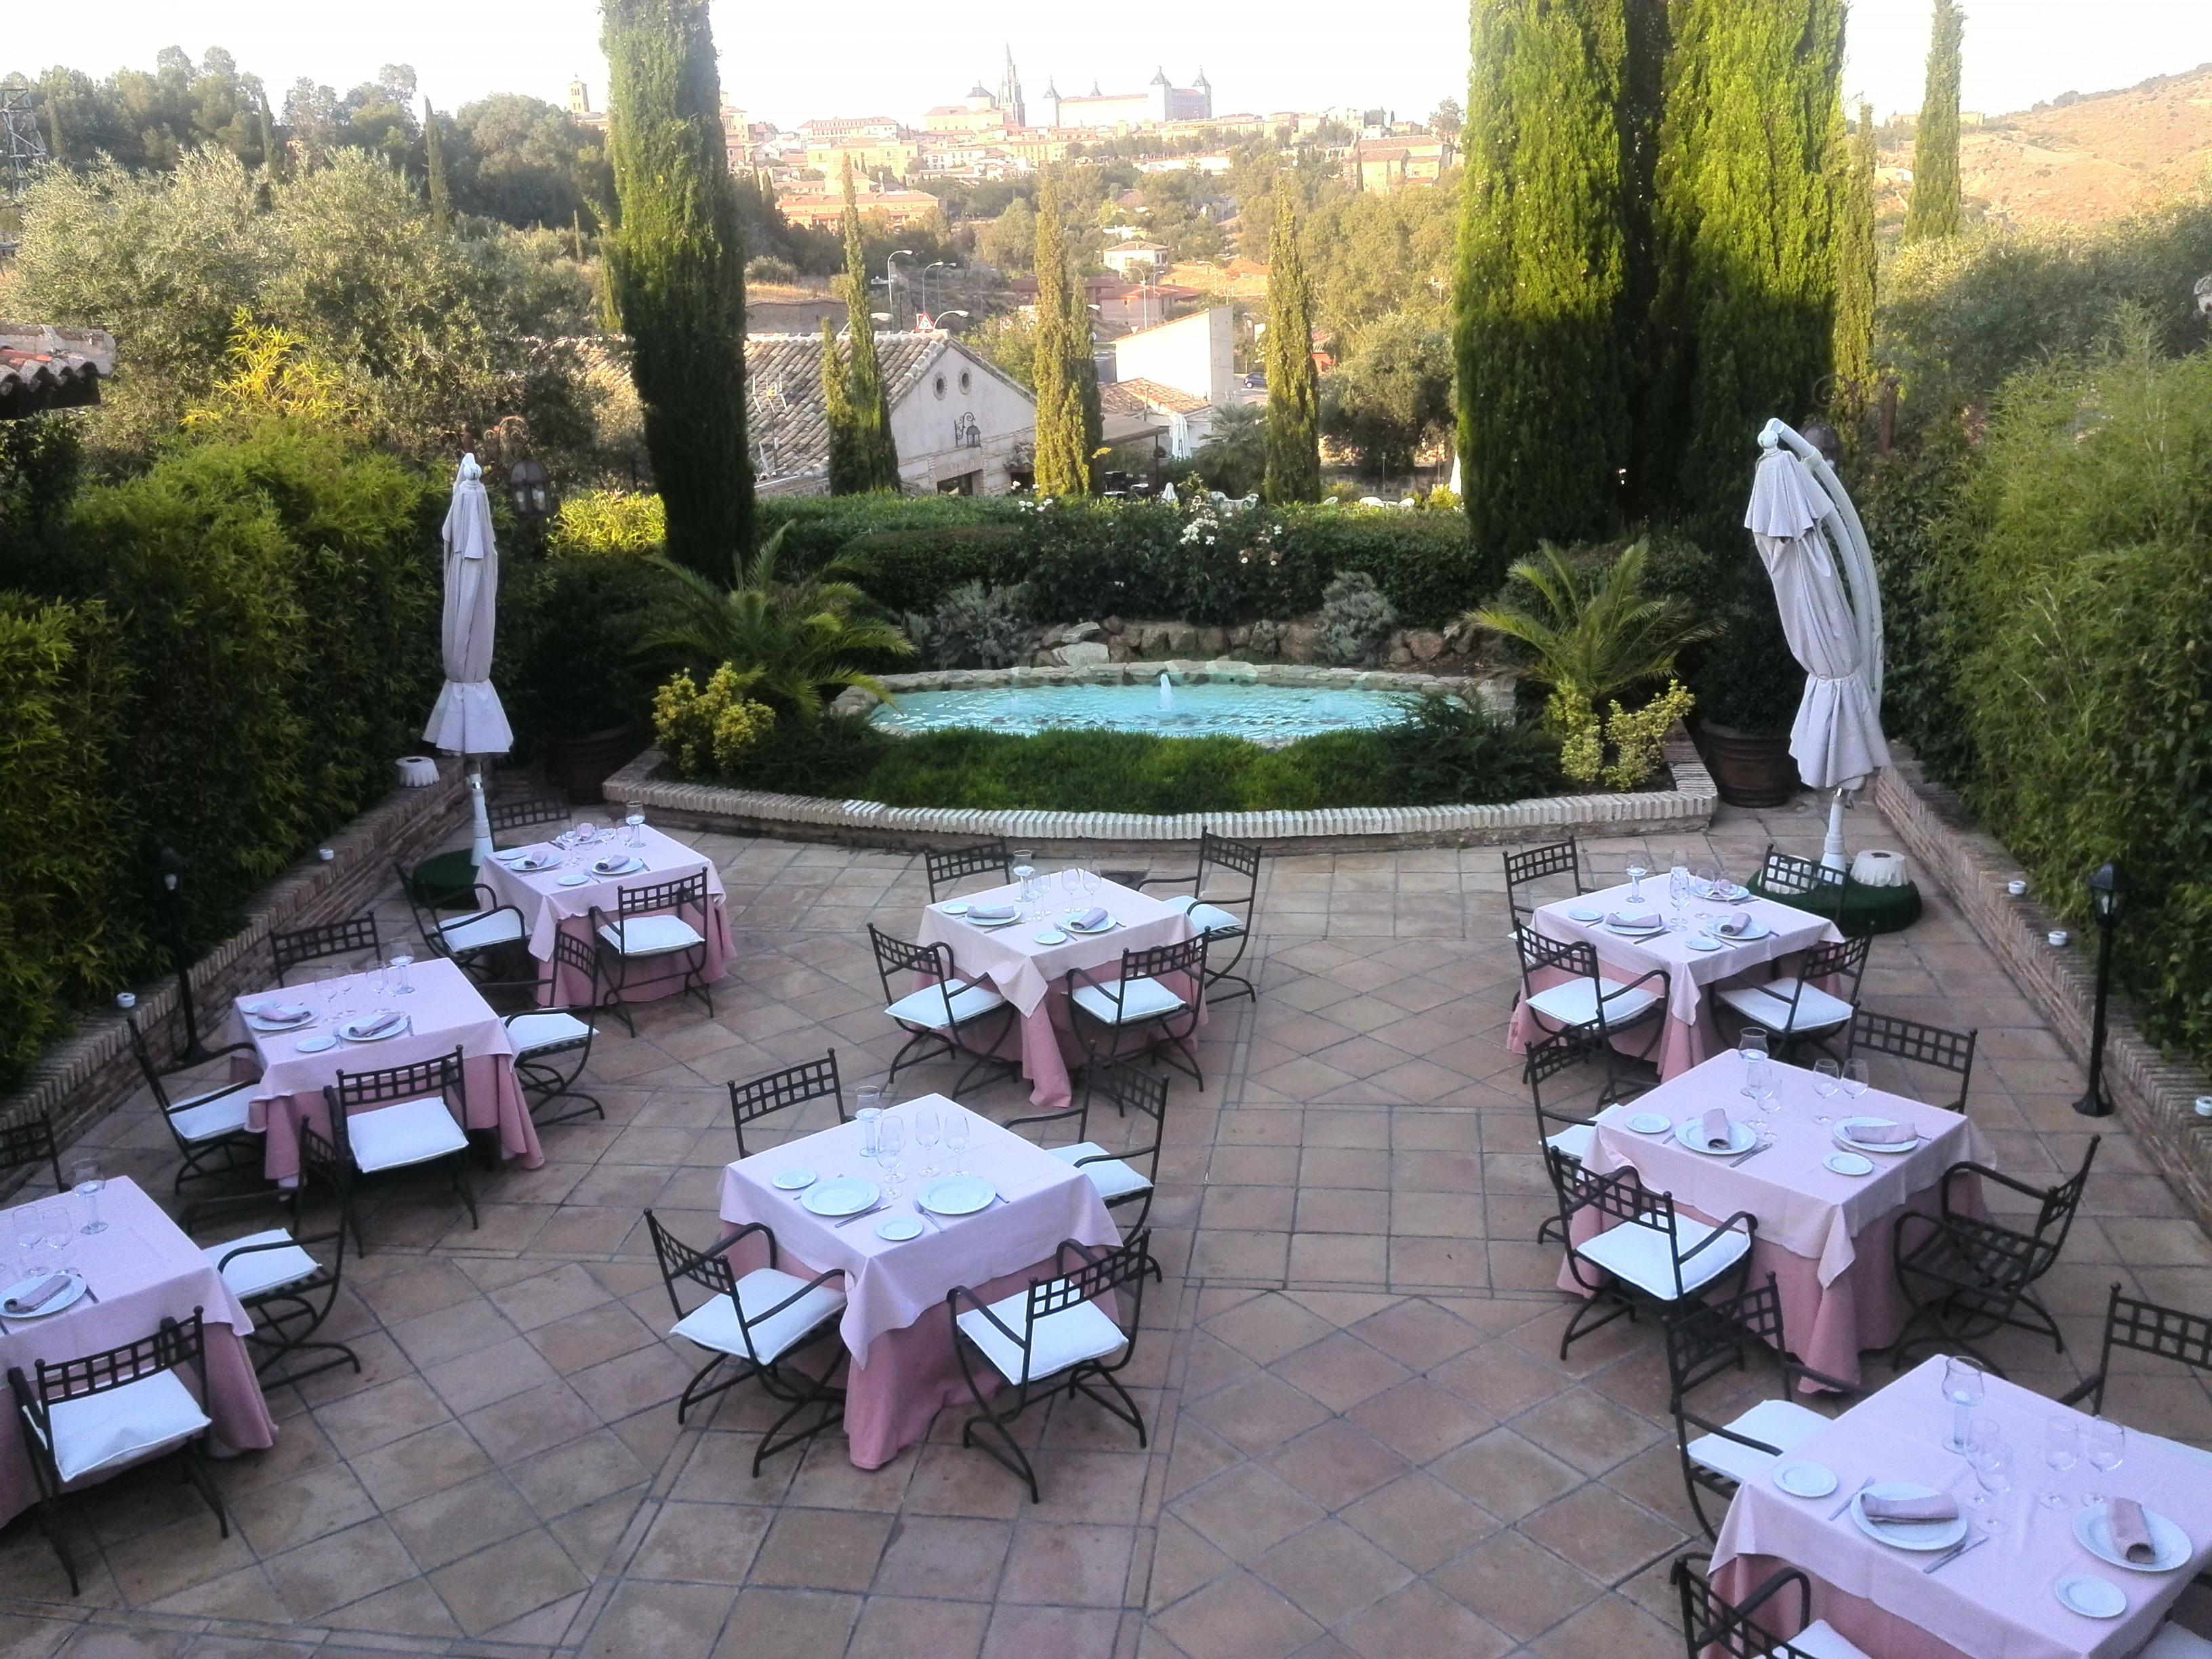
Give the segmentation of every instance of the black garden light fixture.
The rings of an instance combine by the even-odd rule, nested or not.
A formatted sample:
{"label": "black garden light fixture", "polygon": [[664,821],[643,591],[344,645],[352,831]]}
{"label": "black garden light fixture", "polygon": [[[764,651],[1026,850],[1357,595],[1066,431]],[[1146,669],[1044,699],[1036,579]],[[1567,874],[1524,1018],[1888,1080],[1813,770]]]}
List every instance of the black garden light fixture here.
{"label": "black garden light fixture", "polygon": [[2074,1105],[2079,1115],[2094,1117],[2109,1115],[2113,1109],[2101,1083],[2113,938],[2124,908],[2129,886],[2124,877],[2113,863],[2106,861],[2087,878],[2087,884],[2099,933],[2099,953],[2086,1092]]}
{"label": "black garden light fixture", "polygon": [[514,509],[534,542],[542,547],[546,527],[556,509],[556,496],[550,477],[544,465],[533,458],[525,457],[512,463],[507,470],[507,486]]}
{"label": "black garden light fixture", "polygon": [[199,1065],[215,1057],[199,1039],[190,979],[190,959],[184,931],[182,882],[190,862],[173,848],[164,845],[157,854],[156,868],[170,950],[176,977],[185,1042],[177,1058],[183,1065]]}
{"label": "black garden light fixture", "polygon": [[1838,465],[1842,455],[1841,438],[1835,428],[1825,420],[1817,417],[1809,421],[1801,428],[1800,435],[1818,452],[1832,469]]}

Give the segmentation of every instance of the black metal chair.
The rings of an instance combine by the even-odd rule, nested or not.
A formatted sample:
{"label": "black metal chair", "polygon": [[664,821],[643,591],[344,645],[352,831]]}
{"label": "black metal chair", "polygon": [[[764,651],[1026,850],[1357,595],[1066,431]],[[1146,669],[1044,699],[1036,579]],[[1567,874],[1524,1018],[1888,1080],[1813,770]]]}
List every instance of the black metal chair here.
{"label": "black metal chair", "polygon": [[[1748,1024],[1764,1028],[1774,1040],[1778,1057],[1808,1041],[1820,1047],[1825,1039],[1849,1027],[1855,1013],[1871,940],[1865,938],[1817,943],[1802,953],[1796,972],[1760,983],[1740,982],[1717,987],[1716,997]],[[1849,994],[1838,997],[1814,981],[1833,979],[1844,981]]]}
{"label": "black metal chair", "polygon": [[[1206,989],[1212,1000],[1239,995],[1257,998],[1252,981],[1236,971],[1249,947],[1255,922],[1260,869],[1265,855],[1259,843],[1235,841],[1202,830],[1195,872],[1188,876],[1146,878],[1138,887],[1190,885],[1192,891],[1165,901],[1188,917],[1214,946],[1235,945],[1226,961],[1209,957]],[[1215,988],[1225,982],[1240,988],[1225,994]]]}
{"label": "black metal chair", "polygon": [[[2056,1264],[2079,1206],[2101,1137],[2092,1137],[2078,1171],[2051,1188],[2039,1189],[1982,1164],[1962,1161],[1947,1170],[1939,1186],[1939,1213],[1909,1211],[1897,1218],[1893,1235],[1895,1278],[1911,1311],[1890,1352],[1893,1368],[1901,1370],[1911,1351],[1925,1341],[1968,1354],[1996,1376],[2005,1373],[1978,1345],[2004,1326],[2049,1337],[2061,1353],[2066,1349],[2063,1333],[2033,1288]],[[1954,1183],[1972,1176],[2037,1201],[2035,1218],[2026,1231],[1970,1214],[1954,1204]]]}
{"label": "black metal chair", "polygon": [[[562,929],[555,933],[553,955],[542,980],[480,988],[538,990],[540,986],[557,987],[563,969],[581,976],[588,988],[583,1003],[553,1002],[505,1016],[503,1022],[514,1045],[514,1073],[538,1127],[550,1127],[590,1115],[605,1118],[604,1104],[576,1086],[589,1064],[598,1016],[598,955],[590,942]],[[578,1103],[556,1115],[546,1115],[544,1109],[560,1101]]]}
{"label": "black metal chair", "polygon": [[[679,993],[698,996],[713,1016],[712,990],[706,978],[709,899],[704,868],[667,880],[618,889],[613,916],[596,904],[590,908],[590,924],[599,947],[602,1006],[613,1012],[634,1036],[635,1028],[623,996],[634,982],[648,983],[681,974]],[[686,910],[696,912],[696,927],[683,918]],[[641,969],[635,982],[630,978],[634,968]]]}
{"label": "black metal chair", "polygon": [[2111,1286],[2098,1366],[2094,1373],[2059,1399],[2061,1404],[2077,1405],[2086,1401],[2091,1414],[2102,1414],[2113,1351],[2124,1349],[2174,1361],[2212,1379],[2212,1319],[2124,1294],[2121,1282],[2114,1281]]}
{"label": "black metal chair", "polygon": [[847,1121],[836,1057],[834,1047],[821,1060],[804,1062],[746,1082],[730,1081],[728,1087],[739,1158],[749,1156],[744,1133],[745,1125],[769,1114],[791,1108],[799,1108],[814,1100],[828,1098],[837,1109],[840,1122]]}
{"label": "black metal chair", "polygon": [[[340,1209],[354,1231],[356,1250],[365,1256],[367,1250],[353,1197],[353,1177],[442,1163],[469,1212],[472,1228],[480,1224],[467,1168],[465,1082],[463,1052],[458,1045],[452,1052],[427,1060],[354,1073],[341,1070],[323,1092],[330,1121],[331,1162],[343,1179]],[[314,1127],[303,1120],[303,1133]]]}
{"label": "black metal chair", "polygon": [[1861,1008],[1854,1011],[1844,1053],[1846,1059],[1865,1053],[1886,1054],[1942,1069],[1959,1077],[1956,1100],[1947,1103],[1951,1109],[1965,1114],[1978,1037],[1978,1030],[1961,1032],[1893,1015],[1877,1013]]}
{"label": "black metal chair", "polygon": [[[1525,1006],[1538,1031],[1546,1036],[1571,1033],[1595,1042],[1606,1064],[1607,1092],[1617,1091],[1616,1038],[1648,1024],[1650,1036],[1632,1058],[1648,1062],[1663,1039],[1671,979],[1666,969],[1654,969],[1624,982],[1602,975],[1595,948],[1586,941],[1553,941],[1524,925],[1515,929]],[[1553,973],[1567,975],[1555,984],[1539,988],[1538,977]]]}
{"label": "black metal chair", "polygon": [[[227,1513],[203,1462],[211,1421],[204,1407],[208,1394],[202,1310],[195,1308],[189,1322],[165,1317],[152,1334],[120,1346],[58,1363],[38,1359],[30,1376],[19,1365],[8,1372],[26,1451],[37,1482],[39,1522],[66,1572],[73,1596],[81,1588],[76,1564],[62,1532],[61,1505],[86,1480],[172,1455],[215,1515],[223,1538],[228,1535]],[[197,1389],[178,1377],[187,1371]]]}
{"label": "black metal chair", "polygon": [[[1689,1303],[1665,1322],[1670,1400],[1686,1489],[1694,1514],[1709,1538],[1717,1538],[1717,1526],[1705,1507],[1704,1497],[1714,1496],[1725,1506],[1738,1486],[1766,1472],[1778,1459],[1827,1426],[1830,1419],[1795,1401],[1796,1385],[1805,1378],[1847,1392],[1854,1386],[1806,1366],[1787,1346],[1777,1279],[1771,1273],[1759,1284],[1718,1301]],[[1779,1358],[1784,1397],[1760,1401],[1723,1425],[1690,1408],[1688,1395],[1723,1374],[1747,1370],[1748,1355],[1756,1349],[1771,1352]]]}
{"label": "black metal chair", "polygon": [[[1644,1306],[1671,1313],[1695,1297],[1735,1293],[1747,1280],[1756,1218],[1741,1210],[1715,1226],[1679,1213],[1671,1194],[1647,1191],[1632,1166],[1613,1175],[1598,1172],[1548,1146],[1543,1153],[1559,1209],[1559,1221],[1571,1274],[1585,1297],[1562,1334],[1559,1353],[1563,1361],[1572,1341]],[[1576,1243],[1575,1219],[1588,1212],[1601,1230]]]}
{"label": "black metal chair", "polygon": [[[1594,1117],[1610,1105],[1642,1091],[1642,1085],[1635,1085],[1626,1094],[1621,1093],[1609,1066],[1589,1118],[1546,1106],[1542,1099],[1543,1084],[1571,1066],[1581,1064],[1601,1046],[1588,1031],[1565,1030],[1544,1037],[1530,1046],[1524,1060],[1524,1079],[1529,1086],[1541,1148],[1556,1148],[1577,1163],[1585,1161],[1595,1139]],[[1541,1243],[1559,1237],[1557,1214],[1540,1224],[1536,1242]]]}
{"label": "black metal chair", "polygon": [[[134,1057],[183,1160],[172,1188],[180,1194],[186,1180],[216,1180],[247,1168],[258,1172],[266,1161],[263,1133],[247,1127],[253,1081],[250,1079],[173,1100],[166,1080],[193,1068],[173,1068],[165,1073],[156,1066],[132,1009],[136,999],[125,994],[118,997]],[[251,1042],[242,1042],[215,1049],[211,1058],[257,1052]],[[210,1168],[210,1161],[219,1157],[222,1164]]]}
{"label": "black metal chair", "polygon": [[442,921],[422,902],[404,868],[394,860],[392,867],[410,907],[428,954],[449,959],[477,978],[483,965],[518,954],[527,935],[527,927],[520,908],[500,902],[486,885],[476,883],[468,901],[477,907],[465,915]]}
{"label": "black metal chair", "polygon": [[[1874,1659],[1826,1623],[1811,1619],[1811,1586],[1804,1572],[1794,1567],[1778,1568],[1738,1607],[1723,1600],[1692,1563],[1710,1564],[1710,1556],[1690,1554],[1676,1559],[1671,1575],[1679,1592],[1686,1659]],[[1753,1619],[1773,1602],[1786,1617],[1775,1622],[1797,1632],[1786,1639]],[[1788,1603],[1779,1599],[1789,1590],[1795,1590],[1795,1618],[1790,1619]]]}
{"label": "black metal chair", "polygon": [[1005,838],[995,837],[973,844],[950,849],[925,848],[925,867],[933,904],[939,899],[943,889],[951,887],[972,876],[984,873],[994,877],[994,885],[1003,885],[1012,880],[1012,860]]}
{"label": "black metal chair", "polygon": [[1793,898],[1813,898],[1819,904],[1816,914],[1830,914],[1840,900],[1847,882],[1846,872],[1810,859],[1784,853],[1769,843],[1755,884],[1760,894],[1783,902]]}
{"label": "black metal chair", "polygon": [[366,914],[334,921],[317,924],[295,929],[273,932],[270,934],[276,982],[283,987],[290,968],[309,962],[340,957],[381,958],[378,925],[374,915]]}
{"label": "black metal chair", "polygon": [[[1109,1210],[1138,1205],[1137,1217],[1124,1231],[1133,1234],[1146,1226],[1156,1187],[1169,1091],[1169,1080],[1112,1060],[1085,1069],[1082,1103],[1062,1110],[1008,1120],[1000,1126],[1008,1129],[1075,1120],[1074,1143],[1045,1149],[1052,1156],[1082,1170],[1093,1183]],[[1090,1138],[1088,1125],[1091,1104],[1102,1097],[1123,1117],[1133,1111],[1150,1122],[1149,1143],[1112,1152]]]}
{"label": "black metal chair", "polygon": [[486,803],[488,825],[495,839],[509,832],[536,823],[566,818],[571,809],[563,796],[549,793],[511,798]]}
{"label": "black metal chair", "polygon": [[[1203,1087],[1202,1072],[1194,1043],[1206,970],[1209,936],[1202,932],[1188,940],[1123,951],[1117,976],[1103,981],[1087,969],[1073,969],[1067,974],[1071,1000],[1090,1065],[1121,1059],[1123,1036],[1134,1031],[1145,1040],[1142,1049],[1186,1073]],[[1182,978],[1188,989],[1188,996],[1167,982],[1170,975]],[[1105,1052],[1100,1050],[1100,1037],[1107,1039]],[[1092,1030],[1082,1030],[1086,1019]]]}
{"label": "black metal chair", "polygon": [[[1035,1469],[1012,1427],[1033,1401],[1060,1394],[1085,1395],[1136,1431],[1140,1448],[1148,1443],[1141,1411],[1117,1376],[1135,1355],[1146,1279],[1162,1276],[1149,1252],[1149,1231],[1141,1231],[1110,1251],[1064,1240],[1055,1255],[1054,1279],[1031,1280],[1026,1289],[987,1304],[970,1286],[955,1287],[947,1297],[956,1351],[977,1412],[962,1427],[963,1447],[978,1446],[1025,1482],[1034,1504],[1040,1497]],[[1099,1304],[1113,1292],[1119,1320]],[[994,1375],[988,1381],[977,1367],[977,1356]]]}
{"label": "black metal chair", "polygon": [[[763,1433],[751,1464],[756,1477],[768,1456],[813,1437],[842,1420],[845,1390],[832,1384],[844,1361],[842,1351],[818,1377],[791,1362],[825,1340],[836,1341],[846,1302],[842,1269],[830,1269],[805,1280],[781,1269],[775,1232],[761,1223],[750,1224],[703,1251],[694,1250],[669,1233],[649,1208],[644,1212],[676,1321],[669,1334],[680,1337],[711,1355],[682,1392],[677,1405],[680,1426],[690,1409],[748,1380],[757,1380],[769,1397],[787,1408]],[[728,1252],[755,1234],[766,1241],[769,1265],[738,1276],[728,1264]],[[678,1286],[685,1281],[708,1291],[708,1298],[687,1312]],[[791,1422],[812,1407],[818,1414],[811,1425],[778,1437]],[[741,1369],[708,1387],[708,1380],[732,1361]]]}
{"label": "black metal chair", "polygon": [[0,1177],[15,1170],[45,1164],[51,1169],[58,1191],[64,1187],[58,1159],[58,1147],[50,1120],[42,1111],[11,1123],[0,1125]]}
{"label": "black metal chair", "polygon": [[[965,1051],[973,1056],[950,1092],[957,1097],[979,1072],[992,1066],[1018,1068],[1018,1060],[1000,1060],[995,1054],[1012,1030],[1018,1012],[999,993],[987,986],[969,983],[958,975],[950,948],[942,943],[922,945],[901,940],[869,924],[868,929],[887,1005],[883,1012],[909,1036],[889,1068],[885,1083],[893,1081],[902,1066],[938,1054],[951,1059]],[[898,981],[919,975],[924,982],[915,988],[902,990]]]}
{"label": "black metal chair", "polygon": [[1573,896],[1589,892],[1581,869],[1577,843],[1571,838],[1564,842],[1506,852],[1503,857],[1510,915],[1516,927],[1533,927],[1534,913],[1540,901],[1522,898],[1521,889],[1538,881],[1563,875],[1570,878]]}

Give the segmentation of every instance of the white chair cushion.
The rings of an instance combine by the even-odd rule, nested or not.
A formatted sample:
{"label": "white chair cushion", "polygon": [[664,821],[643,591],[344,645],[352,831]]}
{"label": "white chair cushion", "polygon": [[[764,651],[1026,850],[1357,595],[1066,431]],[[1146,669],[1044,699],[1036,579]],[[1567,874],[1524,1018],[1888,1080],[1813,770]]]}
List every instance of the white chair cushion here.
{"label": "white chair cushion", "polygon": [[1595,1024],[1598,1017],[1599,995],[1606,997],[1603,1012],[1607,1028],[1621,1029],[1644,1017],[1658,1002],[1657,993],[1644,987],[1626,990],[1615,981],[1601,978],[1594,988],[1590,979],[1577,977],[1539,992],[1528,999],[1528,1006],[1556,1027],[1572,1029]]}
{"label": "white chair cushion", "polygon": [[1704,1434],[1690,1441],[1686,1449],[1692,1461],[1742,1484],[1762,1473],[1784,1455],[1828,1425],[1828,1419],[1807,1407],[1784,1400],[1762,1401],[1726,1425],[1734,1432],[1778,1448],[1777,1453],[1764,1452],[1718,1434]]}
{"label": "white chair cushion", "polygon": [[518,942],[524,938],[524,929],[520,915],[512,909],[501,909],[442,922],[438,929],[445,943],[454,951],[476,951],[502,944]]}
{"label": "white chair cushion", "polygon": [[1121,993],[1121,1004],[1117,1014],[1113,992],[1120,981],[1111,981],[1103,986],[1082,985],[1074,991],[1073,1000],[1092,1018],[1106,1024],[1127,1024],[1164,1016],[1186,1008],[1185,1000],[1157,980],[1141,978],[1128,982]]}
{"label": "white chair cushion", "polygon": [[188,1143],[198,1143],[214,1139],[246,1129],[252,1089],[242,1084],[233,1090],[198,1097],[179,1104],[169,1118],[177,1133]]}
{"label": "white chair cushion", "polygon": [[599,937],[609,949],[624,957],[643,957],[696,949],[703,946],[705,940],[689,923],[672,915],[633,916],[622,925],[610,923],[600,927]]}
{"label": "white chair cushion", "polygon": [[2136,1656],[2136,1659],[2212,1659],[2212,1642],[2169,1620],[2161,1626],[2151,1640]]}
{"label": "white chair cushion", "polygon": [[1805,986],[1798,1000],[1793,1021],[1789,1000],[1798,987],[1796,979],[1785,977],[1762,985],[1723,987],[1717,991],[1718,998],[1747,1021],[1770,1030],[1800,1033],[1826,1030],[1844,1024],[1853,1017],[1853,1006],[1812,985]]}
{"label": "white chair cushion", "polygon": [[[753,1350],[763,1363],[771,1363],[825,1322],[841,1316],[846,1302],[845,1293],[827,1285],[814,1287],[783,1311],[763,1322],[758,1316],[797,1293],[807,1281],[776,1269],[760,1268],[744,1275],[736,1282],[735,1291],[752,1327]],[[716,1295],[679,1321],[671,1332],[706,1348],[742,1358],[750,1358],[744,1331],[729,1297]]]}
{"label": "white chair cushion", "polygon": [[1863,1650],[1836,1632],[1824,1620],[1817,1620],[1789,1640],[1788,1645],[1791,1652],[1808,1659],[1872,1659]]}
{"label": "white chair cushion", "polygon": [[170,1450],[210,1426],[210,1420],[173,1370],[166,1370],[107,1391],[52,1406],[54,1464],[64,1483]]}
{"label": "white chair cushion", "polygon": [[592,1029],[584,1022],[566,1012],[557,1010],[518,1015],[507,1024],[510,1036],[515,1044],[518,1058],[537,1050],[588,1040],[592,1035]]}
{"label": "white chair cushion", "polygon": [[1188,896],[1179,896],[1164,901],[1167,907],[1188,916],[1200,931],[1209,935],[1240,933],[1245,928],[1243,920],[1220,907]]}
{"label": "white chair cushion", "polygon": [[467,1139],[442,1097],[433,1097],[364,1109],[348,1115],[347,1131],[356,1165],[365,1173],[418,1164],[467,1150]]}
{"label": "white chair cushion", "polygon": [[[1663,1228],[1645,1221],[1614,1225],[1576,1248],[1578,1255],[1665,1302],[1676,1297],[1674,1263],[1669,1258],[1668,1237]],[[1734,1266],[1748,1251],[1750,1238],[1741,1228],[1734,1228],[1723,1237],[1683,1264],[1680,1278],[1685,1293],[1695,1291]],[[1685,1257],[1714,1231],[1709,1224],[1677,1212],[1676,1246]]]}
{"label": "white chair cushion", "polygon": [[[939,985],[933,983],[906,994],[884,1011],[895,1021],[933,1030],[946,1030],[946,1000]],[[1005,999],[986,986],[963,985],[951,994],[951,1026],[962,1025],[1005,1006]]]}
{"label": "white chair cushion", "polygon": [[[1150,1189],[1152,1183],[1126,1162],[1111,1157],[1097,1144],[1089,1141],[1048,1149],[1052,1157],[1072,1165],[1078,1165],[1098,1189],[1103,1199],[1111,1199]],[[1079,1164],[1084,1158],[1097,1158],[1098,1162]]]}
{"label": "white chair cushion", "polygon": [[[204,1248],[201,1252],[210,1266],[217,1268],[229,1291],[242,1300],[277,1287],[307,1279],[319,1270],[319,1263],[292,1241],[288,1231],[280,1227]],[[281,1243],[289,1248],[276,1249],[257,1249],[225,1265],[222,1258],[230,1252],[246,1247]]]}
{"label": "white chair cushion", "polygon": [[[1046,1316],[1030,1331],[1029,1376],[1032,1381],[1049,1376],[1085,1360],[1101,1358],[1123,1346],[1127,1339],[1095,1300],[1078,1304]],[[1023,1348],[1009,1340],[977,1310],[971,1309],[958,1315],[958,1327],[1009,1382],[1018,1384],[1024,1377]],[[1026,1289],[990,1305],[990,1312],[1018,1336],[1023,1334],[1027,1316]]]}
{"label": "white chair cushion", "polygon": [[1586,1123],[1571,1126],[1547,1137],[1545,1142],[1547,1146],[1557,1149],[1578,1163],[1587,1162],[1595,1138],[1595,1127]]}

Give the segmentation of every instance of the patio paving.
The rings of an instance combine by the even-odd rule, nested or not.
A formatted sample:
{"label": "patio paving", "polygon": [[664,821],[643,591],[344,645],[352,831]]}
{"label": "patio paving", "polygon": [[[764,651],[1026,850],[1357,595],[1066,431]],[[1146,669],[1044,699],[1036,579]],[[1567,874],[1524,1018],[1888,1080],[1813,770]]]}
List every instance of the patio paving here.
{"label": "patio paving", "polygon": [[[900,1041],[884,1019],[863,923],[909,933],[927,891],[916,858],[789,843],[690,836],[721,865],[738,955],[710,1020],[689,1001],[646,1007],[635,1038],[604,1030],[589,1077],[609,1115],[545,1130],[546,1165],[483,1181],[480,1231],[430,1186],[366,1207],[373,1255],[349,1261],[337,1332],[364,1364],[274,1393],[279,1443],[218,1469],[234,1522],[227,1541],[190,1490],[128,1474],[81,1509],[97,1539],[76,1600],[28,1516],[0,1531],[0,1654],[284,1655],[365,1651],[521,1655],[1120,1658],[1639,1659],[1679,1655],[1665,1574],[1691,1538],[1653,1329],[1619,1323],[1559,1358],[1558,1252],[1532,1242],[1549,1205],[1518,1066],[1502,1048],[1516,979],[1498,848],[1278,859],[1268,866],[1255,949],[1261,998],[1222,1009],[1203,1033],[1206,1087],[1175,1082],[1153,1226],[1165,1281],[1150,1294],[1133,1382],[1153,1433],[1148,1448],[1089,1403],[1057,1399],[1030,1417],[1043,1503],[958,1437],[949,1410],[928,1443],[873,1474],[853,1469],[838,1439],[748,1470],[762,1407],[749,1389],[679,1431],[672,1406],[692,1362],[661,1338],[670,1316],[639,1214],[649,1204],[684,1237],[711,1237],[719,1168],[735,1152],[722,1084],[838,1048],[848,1084],[884,1066]],[[1918,926],[1875,943],[1866,1003],[1982,1032],[1972,1105],[2008,1172],[2039,1182],[2077,1164],[2089,1127],[2069,1110],[2080,1075],[1939,891]],[[2055,1395],[2092,1359],[2108,1284],[2204,1311],[2212,1249],[2124,1128],[2109,1124],[2083,1215],[2047,1288],[2073,1352],[2000,1347],[2019,1379]],[[2124,1380],[2110,1408],[2130,1422],[2212,1444],[2212,1395],[2172,1372]],[[1821,824],[1802,808],[1722,815],[1709,845],[1741,874],[1769,842],[1817,852]],[[113,1168],[166,1192],[174,1155],[143,1099],[88,1137]],[[1586,842],[1601,876],[1669,850],[1672,842]],[[998,1083],[966,1099],[1001,1119],[1026,1108],[1021,1090]],[[911,1073],[915,1093],[951,1082],[943,1066]],[[380,908],[389,934],[407,927],[395,894]],[[1886,838],[1862,811],[1855,843]]]}

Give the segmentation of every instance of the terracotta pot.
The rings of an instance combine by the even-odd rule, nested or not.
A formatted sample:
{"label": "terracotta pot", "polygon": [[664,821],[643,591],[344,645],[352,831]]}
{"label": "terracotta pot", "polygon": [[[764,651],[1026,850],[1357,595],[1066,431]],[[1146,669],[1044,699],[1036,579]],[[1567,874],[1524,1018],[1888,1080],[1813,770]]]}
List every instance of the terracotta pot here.
{"label": "terracotta pot", "polygon": [[604,781],[646,747],[646,733],[641,726],[626,725],[568,737],[548,737],[544,743],[544,766],[549,775],[573,804],[599,803],[602,799]]}
{"label": "terracotta pot", "polygon": [[1732,805],[1757,808],[1778,806],[1790,801],[1801,785],[1796,763],[1790,752],[1788,735],[1766,736],[1747,733],[1716,723],[1698,722],[1691,733],[1713,778],[1720,799]]}

